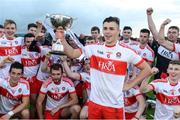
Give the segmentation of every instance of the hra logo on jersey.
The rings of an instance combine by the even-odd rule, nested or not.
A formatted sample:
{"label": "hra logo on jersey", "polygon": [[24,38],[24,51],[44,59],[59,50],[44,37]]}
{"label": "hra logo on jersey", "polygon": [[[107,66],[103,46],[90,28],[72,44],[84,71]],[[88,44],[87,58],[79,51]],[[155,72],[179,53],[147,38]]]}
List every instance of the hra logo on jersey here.
{"label": "hra logo on jersey", "polygon": [[13,47],[12,49],[5,49],[5,54],[8,55],[14,55],[18,54],[18,50],[17,49]]}
{"label": "hra logo on jersey", "polygon": [[109,59],[96,56],[92,56],[91,58],[91,62],[90,67],[99,71],[111,74],[121,75],[125,75],[127,71],[127,62],[122,61],[118,60],[111,60]]}
{"label": "hra logo on jersey", "polygon": [[106,71],[111,72],[109,71],[114,72],[116,71],[115,66],[112,61],[109,61],[106,63],[100,61],[99,63],[98,61],[98,66],[102,71]]}

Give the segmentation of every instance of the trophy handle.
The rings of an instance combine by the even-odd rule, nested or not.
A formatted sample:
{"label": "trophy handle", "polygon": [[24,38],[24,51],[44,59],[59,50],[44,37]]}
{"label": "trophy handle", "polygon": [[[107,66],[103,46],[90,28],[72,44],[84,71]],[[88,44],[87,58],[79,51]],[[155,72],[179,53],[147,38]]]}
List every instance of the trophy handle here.
{"label": "trophy handle", "polygon": [[79,40],[75,35],[70,29],[67,29],[66,32],[66,34],[70,35],[70,36],[75,43],[76,43],[79,48],[83,48],[84,47],[80,42]]}
{"label": "trophy handle", "polygon": [[46,15],[46,17],[43,23],[42,23],[45,28],[46,28],[47,32],[49,32],[53,39],[54,41],[56,39],[53,27],[48,24],[48,17]]}

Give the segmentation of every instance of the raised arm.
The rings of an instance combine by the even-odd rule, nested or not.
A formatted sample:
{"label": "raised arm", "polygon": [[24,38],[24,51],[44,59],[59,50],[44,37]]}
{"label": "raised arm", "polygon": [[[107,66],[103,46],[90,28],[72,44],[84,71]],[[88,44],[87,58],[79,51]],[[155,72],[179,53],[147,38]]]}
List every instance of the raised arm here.
{"label": "raised arm", "polygon": [[155,25],[153,20],[152,17],[153,9],[152,8],[148,8],[146,11],[147,15],[147,19],[149,28],[153,36],[156,41],[158,40],[158,32]]}
{"label": "raised arm", "polygon": [[65,72],[66,72],[67,76],[71,78],[76,80],[80,80],[80,74],[75,72],[72,72],[67,62],[65,57],[61,57],[61,58]]}
{"label": "raised arm", "polygon": [[41,68],[41,71],[46,73],[50,73],[50,67],[48,66],[49,60],[49,59],[51,55],[49,54],[50,53],[46,54],[44,62]]}
{"label": "raised arm", "polygon": [[165,28],[165,26],[171,22],[171,20],[170,19],[166,19],[161,25],[158,36],[158,43],[168,49],[172,51],[174,48],[173,47],[173,43],[167,40],[165,40],[164,32]]}
{"label": "raised arm", "polygon": [[64,47],[64,51],[68,57],[72,58],[76,58],[80,57],[81,53],[80,49],[75,49],[70,46],[65,39],[64,33],[64,29],[61,27],[57,28],[59,29],[56,29],[55,35],[56,33],[56,38],[61,41],[61,42]]}
{"label": "raised arm", "polygon": [[[153,88],[150,84],[149,86],[149,78],[151,78],[151,75],[150,77],[142,81],[144,82],[141,83],[140,90],[142,93],[146,93],[153,90]],[[159,72],[159,70],[155,67],[154,66],[151,70],[151,74],[155,74]]]}

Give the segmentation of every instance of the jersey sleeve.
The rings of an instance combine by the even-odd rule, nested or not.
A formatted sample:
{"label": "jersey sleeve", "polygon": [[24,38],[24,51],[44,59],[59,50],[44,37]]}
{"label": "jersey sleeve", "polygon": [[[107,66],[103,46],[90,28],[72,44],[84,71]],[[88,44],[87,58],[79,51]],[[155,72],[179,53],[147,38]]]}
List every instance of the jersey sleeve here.
{"label": "jersey sleeve", "polygon": [[30,87],[28,82],[26,82],[24,87],[23,90],[23,96],[30,96]]}
{"label": "jersey sleeve", "polygon": [[94,45],[88,45],[86,46],[81,49],[82,53],[83,54],[84,54],[86,58],[90,58],[92,54],[92,50]]}
{"label": "jersey sleeve", "polygon": [[141,93],[140,90],[138,86],[134,87],[133,88],[133,92],[134,96],[138,96],[143,94]]}
{"label": "jersey sleeve", "polygon": [[148,85],[151,85],[153,87],[153,91],[158,92],[158,87],[159,83],[155,81],[153,81]]}
{"label": "jersey sleeve", "polygon": [[174,49],[173,47],[173,49],[175,52],[180,54],[180,44],[173,44]]}
{"label": "jersey sleeve", "polygon": [[48,86],[46,82],[44,82],[41,87],[40,92],[40,93],[45,94],[47,93],[47,88]]}
{"label": "jersey sleeve", "polygon": [[135,52],[133,50],[129,50],[130,61],[129,62],[133,64],[137,67],[138,66],[142,63],[144,62],[144,61],[141,56],[140,56]]}
{"label": "jersey sleeve", "polygon": [[68,90],[70,94],[73,93],[75,93],[75,91],[76,93],[75,88],[73,83],[70,83],[68,87]]}
{"label": "jersey sleeve", "polygon": [[90,84],[90,75],[86,73],[83,72],[78,74],[80,74],[80,80],[84,81],[85,82],[89,82]]}

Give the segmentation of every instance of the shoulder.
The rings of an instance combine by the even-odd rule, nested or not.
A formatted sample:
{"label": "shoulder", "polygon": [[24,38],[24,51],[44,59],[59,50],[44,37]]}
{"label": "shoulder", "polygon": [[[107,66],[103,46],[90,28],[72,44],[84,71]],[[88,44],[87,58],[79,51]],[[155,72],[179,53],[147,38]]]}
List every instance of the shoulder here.
{"label": "shoulder", "polygon": [[153,80],[152,83],[165,83],[169,82],[165,79],[155,79],[157,80]]}
{"label": "shoulder", "polygon": [[49,80],[44,81],[42,86],[46,88],[53,82],[51,78],[47,79]]}
{"label": "shoulder", "polygon": [[72,87],[74,87],[74,83],[71,81],[72,80],[66,77],[62,77],[62,81],[63,81],[68,84]]}
{"label": "shoulder", "polygon": [[119,43],[118,45],[124,49],[126,49],[128,51],[132,51],[136,53],[137,52],[125,44],[123,43]]}
{"label": "shoulder", "polygon": [[153,55],[154,53],[154,52],[150,46],[148,45],[146,47]]}
{"label": "shoulder", "polygon": [[24,84],[29,90],[29,85],[28,81],[23,78],[22,77],[19,81],[19,84],[20,82],[23,86]]}
{"label": "shoulder", "polygon": [[135,41],[130,41],[132,42],[128,45],[139,45],[139,42]]}

